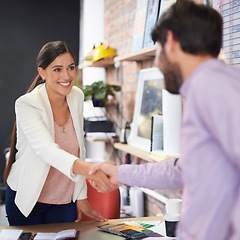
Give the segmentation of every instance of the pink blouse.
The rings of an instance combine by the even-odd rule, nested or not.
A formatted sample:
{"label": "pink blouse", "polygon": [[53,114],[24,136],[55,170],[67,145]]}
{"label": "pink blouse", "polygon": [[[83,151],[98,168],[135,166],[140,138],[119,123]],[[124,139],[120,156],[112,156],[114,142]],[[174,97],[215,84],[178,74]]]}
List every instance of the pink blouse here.
{"label": "pink blouse", "polygon": [[[74,182],[71,180],[61,172],[51,166],[46,180],[40,195],[38,202],[46,203],[51,204],[66,204],[71,202],[73,194],[74,188]],[[62,149],[66,151],[71,154],[75,155],[77,160],[79,153],[79,146],[72,119],[71,114],[67,122],[64,126],[59,126],[54,122],[55,136],[55,141],[59,146]]]}

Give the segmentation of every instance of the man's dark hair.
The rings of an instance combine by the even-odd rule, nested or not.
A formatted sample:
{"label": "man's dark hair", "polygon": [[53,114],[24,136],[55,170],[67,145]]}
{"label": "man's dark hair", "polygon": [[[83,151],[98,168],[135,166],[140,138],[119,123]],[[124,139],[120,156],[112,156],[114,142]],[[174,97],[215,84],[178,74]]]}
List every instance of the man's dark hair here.
{"label": "man's dark hair", "polygon": [[165,12],[163,14],[153,29],[151,35],[154,42],[159,41],[163,47],[166,41],[167,32],[168,30],[172,31],[175,40],[179,41],[180,44],[183,51],[191,54],[200,55],[209,54],[214,57],[217,57],[220,51],[222,44],[222,18],[218,12],[209,6],[197,4],[189,0],[179,0],[174,4]]}

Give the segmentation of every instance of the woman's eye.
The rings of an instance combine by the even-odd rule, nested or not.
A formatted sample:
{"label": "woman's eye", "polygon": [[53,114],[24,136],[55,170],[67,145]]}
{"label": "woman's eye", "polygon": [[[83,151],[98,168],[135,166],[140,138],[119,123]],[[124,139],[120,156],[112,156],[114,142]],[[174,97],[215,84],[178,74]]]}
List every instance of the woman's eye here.
{"label": "woman's eye", "polygon": [[58,68],[55,68],[54,71],[56,72],[58,72],[62,69]]}
{"label": "woman's eye", "polygon": [[74,70],[75,68],[75,66],[71,66],[70,65],[69,70]]}

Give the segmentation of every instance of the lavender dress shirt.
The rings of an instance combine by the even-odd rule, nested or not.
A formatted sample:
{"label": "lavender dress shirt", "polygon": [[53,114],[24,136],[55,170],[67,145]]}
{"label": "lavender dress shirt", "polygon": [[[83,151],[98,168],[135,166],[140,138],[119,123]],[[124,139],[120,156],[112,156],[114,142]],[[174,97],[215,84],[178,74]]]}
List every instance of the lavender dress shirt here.
{"label": "lavender dress shirt", "polygon": [[184,240],[240,240],[240,106],[240,69],[230,66],[219,60],[215,59],[211,59],[198,66],[187,80],[181,86],[180,93],[184,102],[184,108],[181,137],[181,158],[177,160],[175,159],[168,159],[162,162],[137,165],[120,165],[118,175],[119,181],[125,184],[154,189],[174,189],[183,188],[183,200],[181,220],[178,226],[177,235],[177,239]]}

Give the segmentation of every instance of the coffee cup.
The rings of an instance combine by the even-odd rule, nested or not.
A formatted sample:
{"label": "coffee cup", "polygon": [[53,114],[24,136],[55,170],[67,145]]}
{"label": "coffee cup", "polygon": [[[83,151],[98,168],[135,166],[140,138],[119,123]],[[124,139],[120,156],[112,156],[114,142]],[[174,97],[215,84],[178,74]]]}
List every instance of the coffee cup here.
{"label": "coffee cup", "polygon": [[164,216],[166,231],[166,236],[169,237],[176,237],[176,231],[177,225],[180,219],[180,215],[178,214],[167,214]]}
{"label": "coffee cup", "polygon": [[168,199],[166,203],[166,214],[179,214],[180,216],[181,210],[182,200],[180,199]]}

